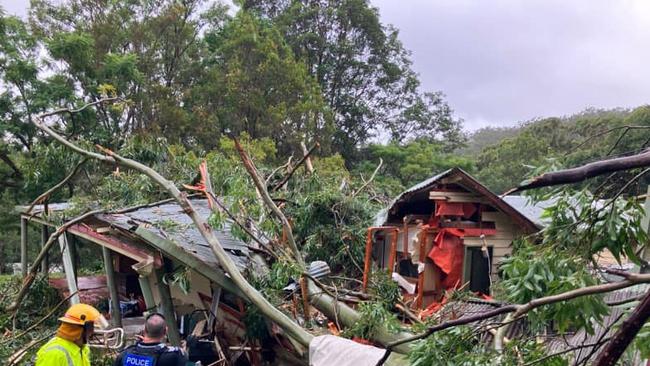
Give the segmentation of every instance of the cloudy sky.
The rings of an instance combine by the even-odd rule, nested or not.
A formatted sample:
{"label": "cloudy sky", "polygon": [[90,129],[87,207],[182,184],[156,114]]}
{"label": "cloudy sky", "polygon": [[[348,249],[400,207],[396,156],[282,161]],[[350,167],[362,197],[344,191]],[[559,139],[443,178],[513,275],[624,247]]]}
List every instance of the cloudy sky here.
{"label": "cloudy sky", "polygon": [[[406,47],[411,50],[415,69],[419,72],[424,89],[443,91],[457,115],[465,119],[465,127],[472,130],[489,125],[505,126],[538,117],[568,115],[589,107],[604,108],[639,106],[650,102],[650,4],[647,0],[490,0],[370,0],[380,11],[382,21],[396,26]],[[0,0],[0,4],[10,13],[25,15],[26,0]]]}

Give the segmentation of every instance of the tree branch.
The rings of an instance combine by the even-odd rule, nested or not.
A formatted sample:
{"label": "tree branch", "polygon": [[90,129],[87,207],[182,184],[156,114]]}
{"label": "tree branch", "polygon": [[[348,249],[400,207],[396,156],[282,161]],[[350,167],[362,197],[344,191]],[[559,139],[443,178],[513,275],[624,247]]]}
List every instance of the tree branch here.
{"label": "tree branch", "polygon": [[6,344],[10,341],[13,341],[27,334],[48,319],[64,304],[71,298],[79,292],[75,291],[70,293],[67,297],[60,301],[55,307],[51,309],[51,311],[39,320],[20,333],[7,339],[0,341],[0,345]]}
{"label": "tree branch", "polygon": [[[636,125],[626,125],[624,126],[620,126],[612,128],[590,136],[584,140],[572,149],[572,152],[583,146],[590,141],[597,137],[602,136],[621,129],[624,129],[624,131],[619,137],[616,142],[607,155],[611,154],[611,153],[618,144],[622,138],[629,130],[634,129],[650,129],[650,126]],[[565,156],[570,154],[569,152]]]}
{"label": "tree branch", "polygon": [[648,291],[641,302],[621,325],[601,352],[593,363],[594,366],[614,366],[626,349],[646,322],[650,317],[650,291]]}
{"label": "tree branch", "polygon": [[8,152],[3,149],[0,149],[0,160],[1,160],[11,168],[14,172],[13,176],[19,179],[23,176],[21,171],[20,170],[9,156]]}
{"label": "tree branch", "polygon": [[624,280],[617,282],[596,285],[580,288],[562,293],[535,299],[525,304],[513,304],[504,306],[487,312],[442,323],[429,328],[426,332],[388,344],[389,349],[393,347],[427,337],[436,332],[456,326],[463,325],[490,318],[503,314],[512,313],[512,319],[517,319],[534,309],[542,306],[573,299],[578,297],[609,292],[632,286],[641,283],[650,283],[650,274],[637,274],[629,273]]}
{"label": "tree branch", "polygon": [[144,174],[170,194],[192,220],[202,236],[210,246],[220,264],[243,294],[270,319],[275,322],[293,338],[303,345],[307,346],[313,337],[270,303],[253,287],[248,283],[232,260],[223,248],[204,218],[198,214],[185,194],[180,191],[174,184],[149,167],[130,159],[122,157],[107,149],[98,147],[105,155],[94,153],[81,148],[62,137],[44,124],[41,118],[36,118],[34,122],[36,126],[62,144],[81,155],[111,164],[118,164],[137,171]]}
{"label": "tree branch", "polygon": [[264,202],[268,208],[280,221],[286,233],[289,249],[292,253],[296,261],[304,268],[304,261],[295,241],[290,224],[285,215],[280,210],[274,202],[265,186],[264,185],[253,163],[237,139],[233,139],[237,150],[247,171],[251,177]]}
{"label": "tree branch", "polygon": [[531,179],[516,187],[504,193],[506,195],[525,190],[550,186],[573,183],[577,183],[593,177],[608,173],[650,166],[650,149],[647,149],[642,152],[634,155],[598,161],[586,164],[578,167],[552,172],[546,173]]}
{"label": "tree branch", "polygon": [[32,211],[33,207],[37,204],[43,203],[44,201],[49,199],[50,195],[57,191],[57,190],[63,186],[71,179],[75,176],[80,168],[88,159],[84,158],[75,166],[72,172],[61,181],[51,188],[37,197],[30,205],[24,213],[28,214]]}
{"label": "tree branch", "polygon": [[81,107],[77,109],[63,108],[39,115],[38,118],[41,119],[55,115],[65,113],[71,114],[75,114],[80,112],[92,106],[94,106],[109,102],[119,101],[123,99],[119,97],[109,97],[105,98],[102,98],[96,101],[89,103],[85,104]]}
{"label": "tree branch", "polygon": [[318,142],[316,142],[291,169],[282,179],[279,183],[275,185],[272,189],[273,192],[277,191],[285,185],[297,169],[299,167],[300,167],[305,160],[308,159],[311,154],[320,146]]}
{"label": "tree branch", "polygon": [[363,185],[352,194],[352,197],[354,197],[358,194],[369,184],[373,181],[376,175],[382,166],[383,164],[383,159],[381,158],[380,157],[378,166],[376,168],[369,179],[365,181]]}

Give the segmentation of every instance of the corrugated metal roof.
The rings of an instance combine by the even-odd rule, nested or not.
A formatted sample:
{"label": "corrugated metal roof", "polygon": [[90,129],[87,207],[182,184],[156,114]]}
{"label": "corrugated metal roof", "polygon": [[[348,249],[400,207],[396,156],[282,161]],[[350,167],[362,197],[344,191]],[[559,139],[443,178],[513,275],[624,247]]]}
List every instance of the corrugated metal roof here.
{"label": "corrugated metal roof", "polygon": [[[466,300],[450,302],[441,308],[435,315],[440,317],[440,322],[466,318],[485,313],[496,309],[504,305],[495,302],[470,299]],[[474,329],[481,330],[482,332],[480,337],[482,342],[488,344],[493,341],[493,334],[487,330],[493,329],[495,325],[504,320],[507,315],[503,314],[495,317],[468,324]],[[525,319],[521,319],[511,324],[507,331],[505,337],[511,339],[528,335],[528,326]]]}
{"label": "corrugated metal roof", "polygon": [[373,226],[383,226],[388,218],[388,210],[392,207],[401,199],[407,194],[417,191],[426,187],[433,184],[445,176],[452,172],[452,168],[443,172],[433,176],[421,182],[414,185],[401,193],[391,201],[389,205],[385,208],[379,211],[375,216],[374,222]]}
{"label": "corrugated metal roof", "polygon": [[[602,324],[593,321],[594,333],[589,335],[584,329],[574,333],[561,335],[551,333],[546,337],[545,346],[548,354],[556,353],[573,348],[578,348],[571,352],[573,359],[579,362],[587,359],[592,360],[599,354],[599,349],[594,349],[593,345],[610,336],[617,330],[614,324],[624,318],[627,309],[634,307],[638,301],[610,307],[610,314],[604,318]],[[504,305],[496,303],[478,300],[466,300],[447,303],[437,314],[441,322],[465,318],[493,310]],[[604,302],[611,303],[623,301],[645,293],[650,288],[649,284],[640,284],[631,287],[607,293],[604,297]],[[508,329],[505,336],[510,339],[530,336],[529,328],[525,318],[512,324]],[[484,330],[504,320],[505,314],[469,324],[472,328]],[[494,340],[490,332],[482,331],[480,340],[489,344]]]}
{"label": "corrugated metal roof", "polygon": [[[160,237],[171,241],[207,264],[218,266],[218,262],[210,247],[195,227],[190,217],[185,214],[178,204],[172,202],[144,208],[122,214],[99,214],[94,217],[115,227],[134,232],[138,226],[142,226],[152,233]],[[249,262],[249,245],[231,235],[232,220],[226,220],[222,229],[213,231],[216,237],[238,267],[242,270],[246,268]],[[190,199],[196,210],[206,221],[212,213],[205,199],[195,199]],[[59,212],[64,211],[71,207],[71,203],[65,202],[48,204],[48,212]],[[44,205],[35,205],[30,213],[40,217],[44,209]],[[23,213],[27,208],[27,206],[20,206],[15,209]]]}
{"label": "corrugated metal roof", "polygon": [[[194,225],[191,219],[177,203],[167,203],[156,206],[149,207],[122,214],[102,214],[95,216],[99,219],[123,230],[135,231],[138,226],[142,226],[152,233],[162,238],[168,239],[192,254],[207,264],[220,265],[209,245],[204,239]],[[213,231],[222,246],[241,270],[245,269],[249,262],[249,249],[248,245],[231,234],[232,221],[226,220],[223,228]],[[207,220],[212,213],[205,199],[191,199],[192,204],[198,213]]]}
{"label": "corrugated metal roof", "polygon": [[[593,334],[589,334],[585,330],[581,330],[570,336],[562,337],[556,337],[548,341],[546,345],[549,354],[555,353],[572,348],[581,347],[572,352],[575,362],[588,364],[587,360],[593,360],[598,356],[601,347],[592,346],[612,335],[616,330],[615,324],[627,316],[626,313],[627,309],[634,307],[637,302],[630,302],[619,306],[610,307],[610,314],[604,318],[602,324],[593,321],[594,330]],[[604,300],[609,303],[630,299],[646,292],[650,287],[648,284],[641,284],[627,288],[611,292],[605,295]]]}
{"label": "corrugated metal roof", "polygon": [[549,200],[531,203],[528,197],[516,195],[510,195],[501,198],[506,202],[539,227],[543,227],[548,224],[548,220],[543,218],[542,216],[546,208],[550,207],[554,202],[554,200]]}

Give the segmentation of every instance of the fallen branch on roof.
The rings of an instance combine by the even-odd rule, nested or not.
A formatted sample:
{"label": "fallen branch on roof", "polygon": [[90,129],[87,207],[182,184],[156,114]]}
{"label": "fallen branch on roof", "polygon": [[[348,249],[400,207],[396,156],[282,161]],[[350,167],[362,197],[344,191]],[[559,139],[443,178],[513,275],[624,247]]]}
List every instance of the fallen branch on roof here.
{"label": "fallen branch on roof", "polygon": [[636,285],[642,283],[650,283],[650,274],[643,274],[625,273],[625,275],[619,274],[626,278],[621,281],[590,286],[581,288],[554,295],[534,299],[527,303],[506,305],[484,313],[461,318],[436,325],[431,327],[425,332],[421,334],[399,340],[388,345],[387,348],[391,349],[397,346],[420,339],[425,338],[439,331],[457,326],[464,325],[505,314],[512,314],[511,319],[517,319],[523,316],[532,310],[542,306],[573,299],[583,296],[605,293]]}
{"label": "fallen branch on roof", "polygon": [[[41,115],[32,121],[40,129],[62,144],[80,155],[113,165],[117,164],[134,170],[144,174],[170,194],[192,220],[202,236],[210,246],[220,264],[229,275],[234,283],[263,314],[276,323],[290,336],[303,345],[307,346],[313,337],[306,331],[266,300],[257,290],[248,283],[224,249],[208,224],[196,211],[186,195],[177,188],[174,183],[166,179],[153,169],[136,161],[123,157],[108,149],[98,146],[102,154],[95,153],[84,149],[71,142],[54,131],[44,123]],[[49,112],[47,116],[54,114]]]}
{"label": "fallen branch on roof", "polygon": [[[303,162],[305,162],[314,151],[320,146],[317,141],[303,156],[291,169],[282,179],[279,183],[275,185],[271,190],[275,192],[284,186],[295,172],[297,168],[301,166]],[[310,161],[308,166],[312,165]],[[313,167],[311,169],[313,172]]]}
{"label": "fallen branch on roof", "polygon": [[603,160],[590,163],[578,167],[546,173],[526,181],[517,187],[511,189],[503,194],[505,196],[517,192],[530,189],[537,188],[582,182],[587,179],[601,175],[614,172],[650,166],[650,149],[647,149],[642,152],[634,155]]}

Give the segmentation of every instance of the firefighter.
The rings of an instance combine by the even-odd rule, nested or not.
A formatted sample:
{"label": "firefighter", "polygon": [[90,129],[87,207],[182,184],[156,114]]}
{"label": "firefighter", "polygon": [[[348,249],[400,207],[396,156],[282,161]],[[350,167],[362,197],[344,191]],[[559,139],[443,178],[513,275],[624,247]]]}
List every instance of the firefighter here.
{"label": "firefighter", "polygon": [[36,358],[35,366],[90,366],[90,351],[87,344],[88,340],[92,335],[96,326],[103,329],[107,327],[108,323],[98,310],[91,306],[86,304],[74,304],[66,312],[63,317],[59,318],[60,324],[55,336],[38,350]]}
{"label": "firefighter", "polygon": [[188,359],[180,348],[168,346],[164,343],[167,333],[167,329],[165,317],[159,313],[152,313],[146,317],[142,339],[136,344],[125,349],[114,361],[113,366],[184,366],[188,363]]}

